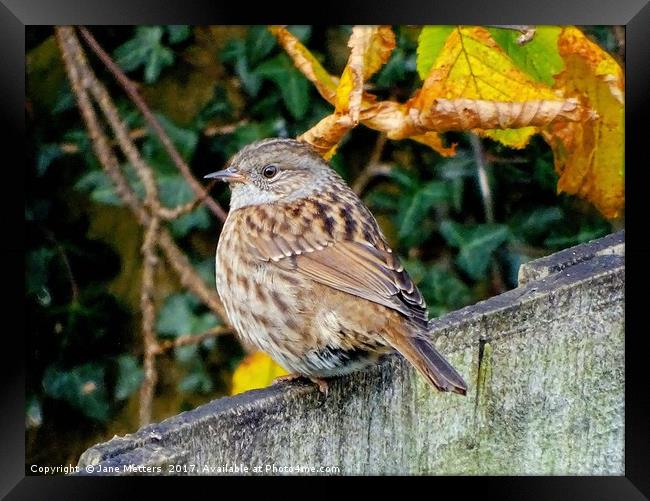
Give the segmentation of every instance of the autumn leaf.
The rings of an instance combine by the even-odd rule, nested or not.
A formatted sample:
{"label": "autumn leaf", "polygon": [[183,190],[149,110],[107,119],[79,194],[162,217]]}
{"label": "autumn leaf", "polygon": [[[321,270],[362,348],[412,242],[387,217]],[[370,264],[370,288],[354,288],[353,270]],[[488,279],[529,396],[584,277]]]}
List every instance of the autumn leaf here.
{"label": "autumn leaf", "polygon": [[455,30],[454,26],[439,25],[437,26],[426,26],[422,28],[418,41],[417,56],[416,65],[418,73],[423,81],[427,77],[438,56],[450,34]]}
{"label": "autumn leaf", "polygon": [[571,123],[559,123],[549,126],[544,132],[544,137],[553,150],[556,170],[560,176],[558,183],[558,191],[562,191],[588,199],[608,218],[619,217],[624,206],[624,79],[622,69],[614,59],[592,42],[577,28],[565,26],[558,39],[558,48],[567,68],[556,78],[556,87],[582,100],[584,105],[592,107],[598,115],[597,120]]}
{"label": "autumn leaf", "polygon": [[519,68],[537,81],[552,87],[555,81],[554,77],[564,69],[564,61],[558,52],[558,38],[563,28],[556,26],[537,26],[532,40],[523,44],[519,43],[520,33],[512,29],[496,28],[488,28],[489,32],[497,43]]}
{"label": "autumn leaf", "polygon": [[293,61],[295,66],[313,83],[318,91],[324,99],[333,104],[335,103],[338,83],[322,66],[320,63],[311,53],[290,31],[285,28],[277,26],[272,26],[268,28]]}
{"label": "autumn leaf", "polygon": [[363,96],[363,84],[369,78],[385,64],[395,46],[395,37],[390,27],[354,26],[348,44],[351,50],[349,58],[338,85],[336,93],[336,113],[349,115],[356,126],[358,122]]}
{"label": "autumn leaf", "polygon": [[[284,28],[272,27],[272,32],[300,70],[336,109],[299,137],[326,158],[331,158],[343,137],[359,123],[384,133],[391,140],[411,139],[427,145],[443,156],[455,155],[455,145],[445,146],[440,132],[471,130],[513,148],[523,148],[534,134],[542,131],[554,152],[556,169],[560,175],[558,189],[590,199],[607,217],[616,217],[623,205],[623,169],[622,126],[623,82],[622,71],[611,57],[584,37],[576,28],[543,27],[527,30],[524,37],[509,30],[467,26],[439,26],[423,28],[419,38],[417,68],[424,81],[421,89],[407,102],[381,101],[364,89],[364,84],[388,59],[395,44],[395,38],[390,27],[354,27],[349,42],[351,53],[340,80],[329,74],[309,51]],[[607,163],[606,159],[614,159],[613,166]]]}
{"label": "autumn leaf", "polygon": [[272,383],[275,378],[287,374],[286,370],[277,364],[266,354],[262,352],[256,352],[246,356],[234,371],[232,379],[231,395],[235,395],[249,390],[267,387]]}
{"label": "autumn leaf", "polygon": [[[451,100],[459,98],[478,100],[486,102],[514,102],[537,101],[541,102],[558,101],[558,97],[550,87],[538,82],[520,70],[494,40],[486,29],[481,27],[456,27],[450,34],[434,63],[418,95],[414,98],[412,107],[421,110],[420,122],[426,124],[436,112],[436,100],[440,98]],[[517,129],[478,131],[513,148],[523,148],[537,131],[535,127],[522,127]],[[479,116],[488,114],[488,110],[478,112]]]}

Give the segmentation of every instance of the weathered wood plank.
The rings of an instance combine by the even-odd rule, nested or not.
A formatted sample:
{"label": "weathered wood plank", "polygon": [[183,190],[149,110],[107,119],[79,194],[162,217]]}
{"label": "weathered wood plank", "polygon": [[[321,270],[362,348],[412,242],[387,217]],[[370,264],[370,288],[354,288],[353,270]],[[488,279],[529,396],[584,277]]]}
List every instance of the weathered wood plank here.
{"label": "weathered wood plank", "polygon": [[[623,233],[526,264],[521,287],[433,321],[436,344],[466,378],[470,387],[466,397],[435,392],[398,356],[392,356],[373,369],[334,381],[327,399],[309,384],[294,382],[215,401],[129,435],[91,448],[82,455],[79,466],[94,466],[95,473],[134,474],[123,467],[130,464],[170,473],[169,465],[181,465],[174,473],[219,474],[225,465],[245,465],[251,473],[268,473],[267,468],[303,465],[309,467],[336,466],[341,474],[392,473],[463,474],[624,474],[624,274]],[[258,465],[262,472],[251,471]]]}

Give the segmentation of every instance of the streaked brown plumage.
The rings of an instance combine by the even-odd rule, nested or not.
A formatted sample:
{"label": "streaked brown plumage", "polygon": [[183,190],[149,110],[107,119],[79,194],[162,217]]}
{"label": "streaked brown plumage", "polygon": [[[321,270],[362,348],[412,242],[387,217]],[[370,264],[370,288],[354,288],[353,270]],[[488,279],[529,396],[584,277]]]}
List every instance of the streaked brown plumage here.
{"label": "streaked brown plumage", "polygon": [[344,375],[374,363],[383,354],[396,349],[437,389],[465,394],[466,386],[462,378],[434,348],[428,336],[428,322],[425,301],[389,247],[374,217],[357,196],[328,164],[306,144],[290,139],[272,139],[251,144],[234,156],[226,170],[206,176],[229,181],[232,191],[231,208],[218,243],[216,259],[217,288],[231,323],[243,340],[266,352],[289,371],[315,379]]}

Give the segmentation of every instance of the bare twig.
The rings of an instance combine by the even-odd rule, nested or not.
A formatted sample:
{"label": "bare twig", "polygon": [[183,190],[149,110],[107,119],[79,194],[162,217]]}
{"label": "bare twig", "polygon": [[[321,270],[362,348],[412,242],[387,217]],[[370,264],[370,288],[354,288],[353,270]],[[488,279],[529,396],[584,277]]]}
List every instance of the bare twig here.
{"label": "bare twig", "polygon": [[[490,224],[495,222],[494,203],[492,193],[489,182],[489,175],[488,171],[490,166],[486,159],[484,149],[480,139],[476,134],[470,132],[469,136],[477,169],[477,179],[482,198],[485,218],[486,223]],[[493,259],[491,265],[492,285],[497,293],[505,292],[507,289],[504,283],[499,265],[497,261]]]}
{"label": "bare twig", "polygon": [[222,207],[213,199],[209,195],[205,189],[196,179],[193,175],[164,129],[141,96],[136,85],[131,81],[85,27],[79,27],[80,33],[89,46],[106,66],[141,112],[146,120],[155,132],[168,154],[192,189],[200,199],[204,199],[207,206],[221,221],[225,221],[226,213]]}
{"label": "bare twig", "polygon": [[486,160],[482,144],[479,137],[475,133],[470,133],[469,135],[477,171],[477,179],[482,198],[485,217],[485,221],[492,224],[495,220],[494,215],[494,207],[491,189],[489,183],[489,177],[488,173],[489,165]]}
{"label": "bare twig", "polygon": [[166,340],[159,343],[158,348],[159,349],[158,354],[159,354],[174,348],[195,344],[199,344],[207,339],[231,333],[233,332],[231,328],[226,326],[218,326],[200,334],[185,334],[180,336],[173,340]]}
{"label": "bare twig", "polygon": [[[81,149],[78,144],[70,142],[63,142],[58,145],[61,151],[66,154],[74,154],[79,153]],[[147,136],[147,129],[143,128],[137,128],[130,131],[129,134],[130,139],[135,140],[140,139]],[[109,145],[113,146],[118,143],[115,141],[109,141]]]}
{"label": "bare twig", "polygon": [[[107,138],[100,124],[92,104],[85,88],[82,84],[79,67],[87,67],[87,62],[83,56],[82,50],[71,27],[56,27],[56,35],[63,57],[69,79],[95,152],[103,168],[115,186],[116,193],[120,198],[134,214],[140,225],[145,227],[149,225],[150,216],[143,206],[121,171],[119,163],[111,149]],[[208,287],[191,265],[186,255],[179,248],[169,233],[165,228],[160,228],[158,243],[168,263],[178,276],[182,286],[188,289],[221,318],[226,321],[225,311],[215,290]]]}
{"label": "bare twig", "polygon": [[143,268],[141,290],[142,329],[144,349],[143,369],[144,375],[140,390],[140,399],[139,418],[140,426],[144,426],[151,421],[153,396],[157,379],[155,355],[159,351],[155,329],[155,308],[153,300],[155,267],[157,263],[156,248],[157,235],[159,230],[159,219],[153,216],[146,231],[142,247],[143,261]]}
{"label": "bare twig", "polygon": [[[195,210],[204,200],[200,198],[197,198],[192,201],[186,204],[178,206],[174,209],[170,209],[161,206],[159,209],[159,213],[162,220],[170,221],[178,218]],[[208,191],[216,184],[217,180],[212,180],[207,186]]]}
{"label": "bare twig", "polygon": [[[100,125],[89,97],[80,80],[78,65],[88,64],[80,57],[80,47],[75,45],[76,38],[72,29],[68,27],[59,27],[57,31],[57,36],[62,52],[69,78],[95,151],[103,168],[115,185],[116,193],[132,211],[142,226],[148,226],[150,215],[145,211],[133,190],[120,170],[119,164],[109,145],[105,134]],[[161,229],[159,237],[159,244],[165,255],[167,261],[177,274],[182,285],[194,293],[209,307],[223,319],[227,318],[216,292],[207,286],[191,265],[185,254],[180,250],[167,230]]]}
{"label": "bare twig", "polygon": [[[182,285],[191,291],[223,319],[227,317],[215,291],[208,288],[191,265],[186,255],[180,250],[167,230],[160,226],[161,220],[177,217],[189,209],[188,204],[172,209],[161,208],[156,182],[151,168],[143,159],[134,144],[132,135],[120,118],[116,108],[104,86],[96,77],[89,65],[72,27],[56,27],[56,36],[69,79],[95,152],[104,170],[115,185],[116,193],[131,210],[139,223],[145,230],[142,248],[143,258],[143,268],[141,298],[142,325],[144,352],[144,378],[140,393],[140,422],[143,426],[151,420],[151,407],[157,379],[155,356],[161,351],[155,334],[154,273],[158,259],[156,253],[158,246],[162,250],[167,261],[177,274]],[[116,136],[117,143],[129,161],[134,167],[145,188],[145,200],[141,201],[127,181],[94,109],[89,92],[94,98]],[[198,200],[190,205],[195,206]]]}
{"label": "bare twig", "polygon": [[57,27],[55,32],[71,86],[95,152],[108,176],[113,181],[117,195],[134,213],[140,224],[144,225],[148,219],[148,216],[142,207],[136,195],[120,171],[119,163],[112,152],[107,138],[100,124],[90,99],[82,82],[79,67],[86,64],[74,33],[73,28],[69,27]]}
{"label": "bare twig", "polygon": [[248,120],[244,119],[235,123],[217,126],[214,125],[205,127],[203,134],[208,137],[233,133],[239,127],[248,123]]}

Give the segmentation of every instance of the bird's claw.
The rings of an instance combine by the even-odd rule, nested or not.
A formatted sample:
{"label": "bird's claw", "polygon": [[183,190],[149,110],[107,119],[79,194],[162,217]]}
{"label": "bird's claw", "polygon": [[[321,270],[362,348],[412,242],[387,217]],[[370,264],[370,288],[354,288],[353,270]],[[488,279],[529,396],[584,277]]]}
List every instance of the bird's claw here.
{"label": "bird's claw", "polygon": [[[319,378],[311,377],[306,378],[316,385],[320,393],[327,397],[329,392],[329,385],[327,380]],[[274,385],[285,382],[289,382],[294,381],[298,379],[302,379],[307,377],[298,374],[293,373],[277,377],[273,380],[271,384]]]}

